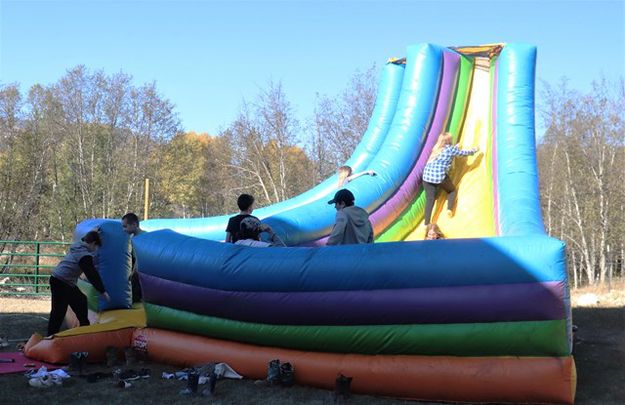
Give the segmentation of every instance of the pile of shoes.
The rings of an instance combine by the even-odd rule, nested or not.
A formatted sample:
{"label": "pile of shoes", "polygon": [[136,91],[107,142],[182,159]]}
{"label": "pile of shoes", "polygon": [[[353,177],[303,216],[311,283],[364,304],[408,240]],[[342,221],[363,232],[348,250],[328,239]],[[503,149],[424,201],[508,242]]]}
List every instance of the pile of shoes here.
{"label": "pile of shoes", "polygon": [[25,375],[29,380],[28,382],[30,386],[40,388],[48,388],[54,386],[62,385],[64,380],[71,377],[68,373],[61,369],[59,369],[52,371],[47,371],[47,367],[43,366],[38,370],[29,370]]}
{"label": "pile of shoes", "polygon": [[237,379],[244,378],[240,375],[226,363],[209,363],[191,368],[187,368],[177,372],[172,373],[162,372],[162,378],[167,379],[187,380],[187,386],[179,392],[182,395],[195,395],[198,391],[198,385],[208,385],[200,393],[204,396],[214,396],[215,392],[215,388],[217,381],[224,378]]}
{"label": "pile of shoes", "polygon": [[86,367],[87,361],[89,354],[88,352],[74,352],[70,354],[69,364],[66,368],[66,371],[75,372],[79,373],[77,375],[82,375]]}
{"label": "pile of shoes", "polygon": [[256,383],[264,384],[273,385],[273,386],[280,385],[284,387],[292,387],[295,383],[295,371],[293,366],[289,362],[281,363],[279,359],[275,359],[268,363],[267,379],[263,381],[264,380],[260,380]]}
{"label": "pile of shoes", "polygon": [[[118,364],[119,356],[119,349],[113,346],[108,346],[105,351],[106,355],[106,367],[113,367]],[[125,362],[126,366],[134,366],[137,362],[137,352],[132,347],[128,347],[124,349]]]}
{"label": "pile of shoes", "polygon": [[[198,385],[206,384],[209,386],[201,391],[201,396],[213,396],[217,380],[221,377],[216,372],[216,363],[207,363],[207,364],[192,368],[185,369],[181,371],[174,373],[174,375],[178,380],[187,380],[187,386],[180,391],[180,395],[196,395],[198,390]],[[169,374],[163,373],[163,378],[168,378]]]}
{"label": "pile of shoes", "polygon": [[117,385],[122,388],[130,388],[132,385],[131,381],[142,379],[150,378],[151,374],[151,370],[144,368],[139,370],[129,369],[127,370],[117,369],[113,371],[112,375],[117,381]]}

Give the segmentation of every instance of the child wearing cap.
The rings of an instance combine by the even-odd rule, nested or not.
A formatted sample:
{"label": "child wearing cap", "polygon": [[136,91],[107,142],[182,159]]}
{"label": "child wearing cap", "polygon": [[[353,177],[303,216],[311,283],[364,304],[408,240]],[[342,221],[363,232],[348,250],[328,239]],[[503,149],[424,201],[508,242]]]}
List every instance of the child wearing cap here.
{"label": "child wearing cap", "polygon": [[369,243],[373,243],[373,229],[367,212],[363,209],[354,205],[355,198],[352,192],[346,189],[342,189],[337,192],[332,200],[328,201],[328,204],[334,204],[336,210],[337,210],[335,223],[327,243],[328,246],[335,245],[339,245]]}

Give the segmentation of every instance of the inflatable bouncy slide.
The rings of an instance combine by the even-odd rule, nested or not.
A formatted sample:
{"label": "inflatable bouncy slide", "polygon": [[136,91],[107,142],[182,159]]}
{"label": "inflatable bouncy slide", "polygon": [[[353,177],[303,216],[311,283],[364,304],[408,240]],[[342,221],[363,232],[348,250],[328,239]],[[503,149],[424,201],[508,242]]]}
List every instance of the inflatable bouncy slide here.
{"label": "inflatable bouncy slide", "polygon": [[[377,237],[374,245],[323,246],[334,222],[335,209],[327,203],[336,190],[337,179],[333,176],[307,192],[291,199],[253,212],[272,227],[290,247],[265,249],[222,244],[228,216],[191,219],[160,219],[144,221],[141,226],[149,231],[132,239],[144,296],[143,307],[102,312],[111,316],[96,325],[63,332],[71,334],[30,340],[26,354],[58,362],[69,346],[92,344],[91,350],[103,352],[105,345],[132,344],[156,361],[185,366],[208,361],[226,362],[246,378],[265,379],[269,360],[278,359],[294,364],[297,383],[332,389],[337,373],[353,377],[353,392],[424,400],[511,403],[573,403],[576,384],[575,364],[571,355],[571,313],[563,242],[546,236],[541,218],[534,139],[534,85],[536,48],[521,43],[449,48],[428,44],[408,46],[406,58],[390,60],[383,68],[374,110],[363,138],[347,163],[356,171],[373,169],[378,176],[363,176],[347,185],[356,197],[356,204],[368,210]],[[444,195],[437,203],[433,218],[447,236],[445,240],[423,241],[424,192],[421,183],[423,169],[439,133],[449,131],[463,149],[478,147],[482,153],[456,160],[450,174],[459,191],[454,215],[441,214]],[[93,308],[131,308],[128,282],[130,241],[115,220],[88,220],[77,226],[77,237],[97,225],[105,241],[97,260],[107,288],[117,289],[111,303],[93,302]]]}

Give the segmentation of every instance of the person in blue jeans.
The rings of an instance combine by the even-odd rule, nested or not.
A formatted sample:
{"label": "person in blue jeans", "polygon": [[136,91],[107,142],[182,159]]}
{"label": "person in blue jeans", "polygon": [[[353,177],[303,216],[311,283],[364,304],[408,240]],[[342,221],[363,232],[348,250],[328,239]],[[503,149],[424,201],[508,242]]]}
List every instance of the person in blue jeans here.
{"label": "person in blue jeans", "polygon": [[457,144],[452,144],[452,135],[449,133],[443,133],[439,137],[426,164],[423,174],[423,187],[426,195],[425,216],[425,225],[430,224],[431,216],[438,191],[442,189],[448,193],[447,200],[447,208],[449,217],[453,216],[453,211],[456,195],[456,188],[449,178],[448,172],[455,157],[473,155],[479,151],[478,147],[467,150],[461,150]]}

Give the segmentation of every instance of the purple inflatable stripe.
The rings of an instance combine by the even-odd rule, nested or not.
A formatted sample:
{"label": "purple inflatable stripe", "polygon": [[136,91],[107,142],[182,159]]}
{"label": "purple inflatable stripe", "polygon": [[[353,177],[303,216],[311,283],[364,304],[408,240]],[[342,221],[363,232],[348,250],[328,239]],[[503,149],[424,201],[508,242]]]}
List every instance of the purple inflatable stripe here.
{"label": "purple inflatable stripe", "polygon": [[[386,202],[369,216],[376,235],[385,230],[408,206],[417,196],[421,183],[422,174],[433,147],[438,139],[438,135],[443,132],[449,113],[453,94],[456,86],[460,59],[458,54],[446,51],[443,55],[443,72],[439,96],[432,123],[417,162],[401,186]],[[302,245],[303,246],[325,246],[328,237],[319,239]]]}
{"label": "purple inflatable stripe", "polygon": [[257,323],[292,325],[361,325],[496,322],[505,321],[555,320],[564,319],[563,294],[564,284],[555,282],[410,289],[306,292],[246,292],[209,289],[172,281],[140,273],[144,300],[150,303],[210,316]]}

